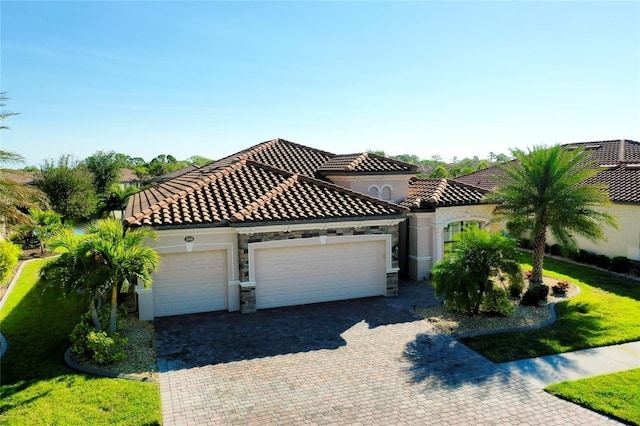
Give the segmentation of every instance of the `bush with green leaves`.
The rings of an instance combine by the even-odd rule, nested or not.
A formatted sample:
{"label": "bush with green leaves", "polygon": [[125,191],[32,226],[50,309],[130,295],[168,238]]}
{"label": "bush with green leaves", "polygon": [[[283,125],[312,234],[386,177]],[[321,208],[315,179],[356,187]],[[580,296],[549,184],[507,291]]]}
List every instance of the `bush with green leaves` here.
{"label": "bush with green leaves", "polygon": [[610,268],[611,271],[621,273],[627,273],[631,270],[632,266],[631,260],[626,257],[622,256],[616,256],[611,259]]}
{"label": "bush with green leaves", "polygon": [[550,289],[548,285],[540,284],[529,288],[525,293],[522,298],[520,302],[522,305],[531,306],[536,306],[542,301],[547,299]]}
{"label": "bush with green leaves", "polygon": [[611,260],[608,256],[600,254],[602,255],[597,255],[596,260],[596,266],[597,266],[604,269],[609,269]]}
{"label": "bush with green leaves", "polygon": [[505,274],[511,282],[521,278],[521,274],[516,247],[516,241],[503,235],[473,228],[468,228],[457,237],[452,247],[451,252],[435,265],[432,280],[434,284],[436,296],[445,300],[445,305],[452,309],[466,313],[470,316],[478,314],[486,296],[495,289],[495,282],[502,282]]}
{"label": "bush with green leaves", "polygon": [[4,279],[7,275],[17,263],[20,255],[22,251],[20,247],[8,241],[0,241],[0,280]]}
{"label": "bush with green leaves", "polygon": [[481,310],[491,315],[506,317],[512,315],[515,311],[515,307],[511,303],[506,291],[499,288],[494,288],[492,291],[488,292],[481,306]]}
{"label": "bush with green leaves", "polygon": [[[84,358],[93,359],[97,364],[104,365],[112,363],[126,358],[125,346],[128,340],[117,333],[109,335],[104,331],[97,330],[93,325],[91,313],[87,312],[81,318],[80,322],[75,326],[70,335],[71,345],[71,350],[74,354]],[[101,323],[105,325],[109,324],[109,315],[110,307],[107,305],[98,311]]]}
{"label": "bush with green leaves", "polygon": [[512,297],[520,297],[521,294],[524,288],[524,281],[522,277],[520,277],[510,281],[508,288],[509,294]]}

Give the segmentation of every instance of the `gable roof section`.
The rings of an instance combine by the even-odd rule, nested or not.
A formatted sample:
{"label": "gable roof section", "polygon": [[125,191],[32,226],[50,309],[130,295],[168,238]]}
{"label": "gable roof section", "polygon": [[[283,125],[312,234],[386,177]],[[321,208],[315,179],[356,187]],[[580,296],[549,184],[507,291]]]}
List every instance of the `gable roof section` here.
{"label": "gable roof section", "polygon": [[[605,141],[573,143],[561,145],[569,150],[581,147],[591,154],[589,158],[600,171],[595,175],[584,182],[588,184],[604,184],[608,186],[609,197],[612,202],[627,203],[640,203],[640,142],[622,139]],[[493,190],[501,183],[501,179],[505,174],[499,167],[494,166],[462,176],[457,177],[456,180],[483,188]]]}
{"label": "gable roof section", "polygon": [[238,160],[251,160],[280,169],[313,177],[315,176],[315,171],[323,164],[331,158],[336,156],[335,154],[302,145],[282,139],[274,139],[253,146],[249,148],[224,158],[213,164],[229,164]]}
{"label": "gable roof section", "polygon": [[428,178],[424,179],[415,179],[410,182],[409,191],[409,197],[400,204],[408,208],[427,209],[432,209],[436,207],[445,207],[459,205],[464,205],[481,204],[486,194],[490,192],[489,190],[462,183],[452,179],[440,178]]}
{"label": "gable roof section", "polygon": [[239,225],[260,222],[314,220],[351,220],[378,217],[398,216],[405,213],[405,209],[395,204],[383,201],[298,173],[292,173],[245,158],[233,162],[226,158],[131,196],[125,215],[125,222],[131,226],[180,226],[197,225],[222,226],[232,224]]}
{"label": "gable roof section", "polygon": [[414,174],[418,172],[418,167],[414,165],[382,156],[372,153],[355,153],[357,154],[338,155],[334,156],[316,170],[323,175],[352,173],[359,174],[363,173],[366,174]]}

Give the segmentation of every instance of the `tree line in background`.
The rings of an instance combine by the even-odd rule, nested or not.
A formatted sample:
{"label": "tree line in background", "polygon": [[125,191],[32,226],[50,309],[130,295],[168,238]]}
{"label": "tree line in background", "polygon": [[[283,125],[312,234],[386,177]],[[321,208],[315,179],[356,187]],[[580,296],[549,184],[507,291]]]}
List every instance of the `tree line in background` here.
{"label": "tree line in background", "polygon": [[177,160],[173,155],[161,154],[147,163],[141,158],[111,151],[98,151],[81,161],[68,154],[61,155],[57,160],[47,159],[39,168],[29,167],[23,170],[35,173],[35,185],[48,196],[51,208],[62,216],[63,220],[70,219],[87,219],[95,216],[100,217],[124,210],[129,196],[139,190],[138,186],[126,186],[119,183],[121,172],[125,169],[133,170],[143,187],[153,185],[155,177],[176,171],[192,165],[201,166],[214,160],[199,156],[193,156],[185,160]]}
{"label": "tree line in background", "polygon": [[499,163],[505,163],[513,158],[501,153],[496,155],[494,152],[489,152],[486,159],[481,159],[477,156],[470,158],[459,159],[456,156],[452,157],[451,162],[444,161],[442,157],[438,155],[434,155],[429,159],[422,159],[416,155],[408,154],[404,154],[392,156],[387,154],[381,150],[373,150],[369,152],[419,166],[421,177],[438,178],[453,178],[486,168]]}

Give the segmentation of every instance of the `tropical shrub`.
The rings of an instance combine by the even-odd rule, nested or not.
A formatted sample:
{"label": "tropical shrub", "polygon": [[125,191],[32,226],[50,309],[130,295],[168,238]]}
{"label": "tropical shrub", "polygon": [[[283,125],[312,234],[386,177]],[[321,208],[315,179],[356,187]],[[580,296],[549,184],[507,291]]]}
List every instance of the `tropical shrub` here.
{"label": "tropical shrub", "polygon": [[518,279],[515,279],[510,281],[508,288],[509,294],[512,297],[520,297],[521,294],[524,288],[524,283],[522,278]]}
{"label": "tropical shrub", "polygon": [[503,317],[512,315],[515,311],[515,307],[511,303],[506,291],[500,288],[496,288],[486,294],[481,306],[481,310],[490,314]]}
{"label": "tropical shrub", "polygon": [[610,268],[611,271],[621,273],[628,273],[631,269],[632,265],[631,261],[627,257],[621,256],[616,256],[611,259]]}
{"label": "tropical shrub", "polygon": [[516,241],[500,234],[494,234],[474,228],[469,228],[459,235],[450,252],[434,268],[432,279],[437,297],[445,299],[445,305],[452,309],[466,313],[470,316],[478,314],[486,296],[493,291],[496,281],[502,282],[505,274],[512,282],[521,277],[521,271],[517,260]]}
{"label": "tropical shrub", "polygon": [[562,250],[561,246],[557,244],[554,244],[550,246],[549,253],[556,256],[561,255],[562,251]]}
{"label": "tropical shrub", "polygon": [[17,263],[20,255],[22,251],[18,246],[8,241],[0,241],[0,280],[5,278],[7,275]]}
{"label": "tropical shrub", "polygon": [[525,293],[522,298],[520,302],[522,305],[531,306],[537,306],[540,301],[546,300],[549,292],[549,286],[542,284],[529,288]]}
{"label": "tropical shrub", "polygon": [[[92,324],[92,314],[88,312],[81,317],[80,322],[75,326],[70,335],[71,345],[71,351],[76,355],[84,358],[93,359],[97,364],[104,365],[112,363],[126,358],[125,346],[128,340],[120,336],[116,333],[109,335],[104,331],[96,329]],[[100,321],[106,326],[109,322],[109,307],[105,305],[105,309],[100,309]]]}
{"label": "tropical shrub", "polygon": [[608,269],[611,261],[609,257],[605,255],[597,255],[596,260],[596,266],[597,266],[604,269]]}

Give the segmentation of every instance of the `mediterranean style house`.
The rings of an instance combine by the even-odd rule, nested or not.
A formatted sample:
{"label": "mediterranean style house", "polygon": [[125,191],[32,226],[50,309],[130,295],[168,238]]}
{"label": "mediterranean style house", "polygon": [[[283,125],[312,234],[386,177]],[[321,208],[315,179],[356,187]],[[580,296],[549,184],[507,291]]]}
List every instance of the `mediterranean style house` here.
{"label": "mediterranean style house", "polygon": [[[579,248],[612,257],[617,256],[624,256],[632,260],[640,261],[640,142],[622,139],[603,141],[566,144],[562,146],[569,150],[581,148],[591,153],[589,160],[593,162],[593,167],[599,171],[584,183],[597,183],[607,185],[611,204],[601,208],[617,218],[619,229],[606,225],[605,232],[608,240],[594,242],[579,236],[576,238]],[[499,182],[497,178],[500,174],[500,169],[496,167],[490,167],[455,179],[459,181],[489,190],[494,189]],[[551,236],[548,243],[553,244]]]}
{"label": "mediterranean style house", "polygon": [[[484,202],[484,197],[491,189],[491,173],[456,179],[424,179],[416,177],[417,166],[369,153],[338,155],[280,139],[261,143],[202,167],[189,169],[131,197],[124,218],[126,227],[151,226],[157,230],[158,240],[151,243],[161,256],[161,266],[154,276],[153,287],[137,289],[140,319],[146,320],[164,316],[220,310],[250,312],[260,309],[373,296],[393,296],[397,294],[399,274],[418,281],[428,278],[434,265],[442,258],[456,235],[469,225],[499,231],[500,225],[492,221],[495,205]],[[636,180],[635,193],[635,208],[640,204]]]}

